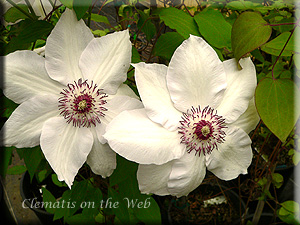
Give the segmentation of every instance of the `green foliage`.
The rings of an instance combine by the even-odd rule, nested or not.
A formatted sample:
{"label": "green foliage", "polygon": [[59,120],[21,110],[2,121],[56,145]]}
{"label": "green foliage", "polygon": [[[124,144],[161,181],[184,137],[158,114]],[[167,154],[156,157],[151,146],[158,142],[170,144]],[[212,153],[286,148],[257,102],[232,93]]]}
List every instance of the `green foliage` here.
{"label": "green foliage", "polygon": [[73,0],[60,0],[61,3],[68,8],[71,9],[73,8]]}
{"label": "green foliage", "polygon": [[18,174],[22,174],[27,170],[25,166],[23,165],[16,165],[7,169],[7,174],[14,175]]}
{"label": "green foliage", "polygon": [[267,42],[271,35],[272,30],[271,28],[258,12],[245,12],[241,14],[236,20],[232,27],[231,40],[231,44],[234,55],[237,60],[245,56],[250,52],[259,47],[263,44]]}
{"label": "green foliage", "polygon": [[159,37],[159,38],[154,49],[154,54],[168,60],[170,60],[173,54],[176,49],[184,40],[184,39],[179,33],[175,32],[167,32]]}
{"label": "green foliage", "polygon": [[[269,54],[276,55],[274,56],[279,56],[280,53],[284,46],[288,40],[288,39],[291,34],[291,32],[284,32],[274,39],[261,46],[261,50]],[[294,35],[292,35],[291,39],[290,39],[281,55],[282,56],[290,56],[295,53],[295,48],[296,50],[294,43]]]}
{"label": "green foliage", "polygon": [[170,7],[171,8],[162,8],[159,13],[159,16],[162,21],[168,26],[172,29],[174,29],[181,35],[186,39],[190,37],[188,36],[191,34],[198,36],[200,36],[196,23],[192,17],[186,13],[178,9]]}
{"label": "green foliage", "polygon": [[137,24],[138,28],[142,30],[141,31],[145,33],[146,37],[146,38],[149,42],[153,37],[154,36],[156,31],[155,28],[154,24],[152,23],[150,18],[149,15],[144,12],[140,10],[137,10],[138,14],[139,12],[140,18]]}
{"label": "green foliage", "polygon": [[298,224],[300,224],[299,211],[300,213],[299,205],[297,202],[293,201],[286,201],[280,204],[282,206],[277,212],[278,217],[284,222],[288,224],[300,225]]}
{"label": "green foliage", "polygon": [[51,23],[41,20],[36,20],[24,19],[26,20],[20,22],[18,27],[16,31],[16,36],[12,38],[8,45],[6,49],[7,54],[16,50],[23,49],[29,48],[31,43],[37,41],[38,39],[45,38],[50,32],[53,28],[53,26]]}
{"label": "green foliage", "polygon": [[79,20],[84,16],[86,12],[89,8],[92,3],[93,0],[73,0],[73,8],[76,14],[78,20]]}
{"label": "green foliage", "polygon": [[53,196],[51,192],[46,189],[47,188],[42,187],[43,201],[45,203],[44,206],[45,210],[48,212],[53,214],[55,211],[56,198]]}
{"label": "green foliage", "polygon": [[[4,14],[4,18],[6,22],[14,23],[19,20],[28,18],[28,16],[21,12],[18,8],[14,7],[13,7],[9,9],[8,9],[6,13]],[[28,6],[20,4],[18,4],[19,7],[26,12],[29,13]]]}
{"label": "green foliage", "polygon": [[273,173],[272,176],[272,181],[273,185],[277,188],[280,188],[282,186],[284,179],[282,175],[278,173]]}
{"label": "green foliage", "polygon": [[219,48],[224,48],[231,49],[231,26],[224,18],[221,12],[213,9],[212,8],[208,8],[207,10],[202,11],[197,14],[194,18],[198,26],[200,34],[213,46]]}
{"label": "green foliage", "polygon": [[96,22],[101,22],[103,23],[110,24],[106,16],[99,15],[94,13],[91,13],[91,20],[95,21]]}
{"label": "green foliage", "polygon": [[294,106],[294,97],[295,95],[299,96],[299,91],[292,80],[286,79],[278,79],[266,78],[260,81],[256,89],[256,94],[255,92],[256,99],[255,99],[258,112],[261,118],[269,129],[283,142],[284,142],[292,130],[295,125],[296,120],[300,114],[295,115],[296,111],[295,113]]}

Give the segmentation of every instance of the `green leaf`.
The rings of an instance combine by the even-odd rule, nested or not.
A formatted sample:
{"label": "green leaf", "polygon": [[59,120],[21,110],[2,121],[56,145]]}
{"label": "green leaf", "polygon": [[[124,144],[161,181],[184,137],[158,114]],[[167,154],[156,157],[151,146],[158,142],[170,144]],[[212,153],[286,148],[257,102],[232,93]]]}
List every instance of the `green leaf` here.
{"label": "green leaf", "polygon": [[280,219],[284,222],[290,224],[300,225],[299,212],[299,205],[297,202],[290,200],[282,203],[281,204],[282,207],[277,211],[277,214]]}
{"label": "green leaf", "polygon": [[74,0],[73,4],[73,8],[76,14],[78,20],[79,20],[83,17],[85,13],[89,8],[92,3],[93,0]]}
{"label": "green leaf", "polygon": [[26,148],[22,149],[23,151],[23,153],[24,161],[28,170],[30,176],[30,180],[32,180],[37,169],[42,159],[44,159],[44,156],[39,146],[32,148]]}
{"label": "green leaf", "polygon": [[43,198],[44,206],[47,212],[54,214],[54,213],[56,209],[54,206],[54,203],[56,203],[56,199],[51,193],[51,192],[46,189],[47,188],[42,187]]}
{"label": "green leaf", "polygon": [[132,175],[136,173],[137,169],[137,164],[127,160],[124,158],[117,155],[117,167],[114,171],[110,178],[109,183],[110,181],[110,186],[113,186],[127,179]]}
{"label": "green leaf", "polygon": [[232,27],[231,38],[231,42],[232,48],[235,58],[239,61],[240,58],[244,56],[248,53],[259,47],[263,44],[267,42],[271,35],[272,29],[259,13],[255,12],[245,12],[241,14],[236,20]]}
{"label": "green leaf", "polygon": [[25,172],[26,172],[27,168],[23,165],[16,165],[7,169],[7,174],[13,175],[22,174]]}
{"label": "green leaf", "polygon": [[41,20],[34,20],[26,19],[18,24],[20,24],[20,25],[17,36],[12,38],[6,49],[6,53],[9,53],[16,50],[22,49],[26,46],[30,46],[30,42],[31,43],[37,40],[37,39],[46,38],[47,36],[53,28],[53,26],[51,23]]}
{"label": "green leaf", "polygon": [[272,182],[276,188],[280,188],[282,186],[284,179],[282,175],[278,173],[273,173],[272,176]]}
{"label": "green leaf", "polygon": [[[279,56],[280,53],[288,39],[289,35],[290,37],[291,32],[284,32],[274,39],[265,44],[261,46],[261,50],[269,54],[276,55],[274,56]],[[293,34],[281,55],[282,56],[290,56],[295,53],[296,45],[295,47],[294,40],[294,36]]]}
{"label": "green leaf", "polygon": [[71,9],[73,8],[73,0],[60,0],[61,3],[68,8]]}
{"label": "green leaf", "polygon": [[12,152],[14,148],[15,147],[0,147],[0,157],[1,161],[0,166],[0,175],[4,178],[7,173],[7,169],[12,157]]}
{"label": "green leaf", "polygon": [[193,18],[189,15],[183,11],[176,8],[171,7],[169,8],[162,8],[159,12],[160,19],[168,26],[172,29],[174,29],[181,35],[186,39],[189,38],[190,34],[198,36],[200,36],[197,25]]}
{"label": "green leaf", "polygon": [[67,217],[65,221],[67,224],[71,225],[88,224],[88,225],[95,224],[95,219],[92,217],[87,217],[85,214],[81,213],[80,214],[76,214],[70,217]]}
{"label": "green leaf", "polygon": [[84,200],[87,194],[88,180],[84,180],[77,183],[72,186],[70,200],[73,202],[75,202],[75,207],[69,209],[70,215],[72,215],[79,209],[81,204]]}
{"label": "green leaf", "polygon": [[96,22],[100,22],[108,24],[110,24],[106,16],[100,15],[93,13],[91,13],[91,20],[95,21]]}
{"label": "green leaf", "polygon": [[201,34],[205,39],[207,42],[213,46],[218,48],[222,48],[226,47],[231,50],[231,30],[232,26],[225,20],[221,12],[216,10],[211,9],[209,8],[208,10],[202,11],[195,16],[194,19],[196,22],[198,26],[199,30]]}
{"label": "green leaf", "polygon": [[146,38],[149,42],[152,39],[156,32],[156,29],[154,25],[149,18],[149,15],[148,15],[142,11],[141,10],[137,10],[140,15],[140,19],[139,19],[137,24],[138,28],[142,30],[142,31],[146,36]]}
{"label": "green leaf", "polygon": [[[4,15],[4,18],[6,22],[9,22],[14,23],[18,20],[23,19],[27,19],[28,17],[23,13],[15,7],[12,7],[8,9]],[[24,10],[24,11],[29,13],[28,7],[27,5],[19,4],[18,5],[19,7]]]}
{"label": "green leaf", "polygon": [[288,79],[280,79],[274,80],[271,78],[265,78],[260,81],[256,89],[255,96],[256,106],[259,114],[262,120],[269,129],[283,142],[284,142],[292,130],[295,125],[296,121],[299,116],[299,111],[297,108],[295,111],[294,103],[295,95],[300,96],[299,91],[295,84],[292,80]]}
{"label": "green leaf", "polygon": [[67,184],[65,182],[59,181],[57,175],[56,174],[52,174],[51,177],[52,181],[56,186],[61,187],[67,187]]}
{"label": "green leaf", "polygon": [[184,40],[184,39],[181,35],[176,32],[167,32],[159,37],[155,46],[154,50],[154,54],[170,61],[171,58],[173,54],[176,49]]}
{"label": "green leaf", "polygon": [[109,188],[108,191],[108,200],[106,200],[106,204],[109,199],[111,200],[112,206],[113,211],[120,221],[124,224],[130,224],[129,214],[127,205],[125,203],[119,193],[115,190],[111,188]]}

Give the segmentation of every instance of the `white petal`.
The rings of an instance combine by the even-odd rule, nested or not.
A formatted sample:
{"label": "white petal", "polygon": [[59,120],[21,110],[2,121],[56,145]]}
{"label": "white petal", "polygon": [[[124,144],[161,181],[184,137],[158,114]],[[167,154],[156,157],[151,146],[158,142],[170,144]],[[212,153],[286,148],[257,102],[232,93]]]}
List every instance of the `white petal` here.
{"label": "white petal", "polygon": [[240,174],[247,174],[247,169],[251,163],[252,159],[251,139],[249,137],[242,129],[232,126],[226,130],[225,142],[219,145],[219,149],[214,149],[210,155],[208,155],[206,163],[208,169],[218,177],[224,180],[229,180],[234,179]]}
{"label": "white petal", "polygon": [[37,16],[42,17],[39,19],[42,19],[46,17],[48,13],[50,13],[53,8],[49,1],[50,0],[35,0],[32,5],[32,7],[34,11]]}
{"label": "white petal", "polygon": [[142,102],[134,98],[129,97],[124,95],[109,95],[107,99],[107,103],[103,106],[108,110],[103,113],[105,113],[105,117],[102,119],[101,117],[101,121],[102,121],[106,124],[110,123],[117,115],[126,110],[130,110],[142,108],[143,106]]}
{"label": "white petal", "polygon": [[92,149],[87,158],[87,162],[91,169],[95,174],[100,175],[104,178],[110,176],[113,172],[116,167],[116,153],[110,148],[108,144],[101,144],[98,139],[95,131],[91,133],[93,133],[94,141]]}
{"label": "white petal", "polygon": [[70,124],[66,123],[66,120],[62,117],[55,117],[46,121],[42,129],[41,138],[41,147],[44,154],[47,160],[57,175],[60,181],[65,181],[67,185],[71,188],[73,182],[76,175],[78,171],[82,166],[86,160],[89,153],[90,153],[93,143],[93,136],[91,132],[88,128],[82,127],[81,128],[75,127]]}
{"label": "white petal", "polygon": [[256,73],[254,65],[249,56],[249,58],[239,60],[243,70],[238,70],[237,64],[235,59],[231,59],[223,62],[226,74],[227,80],[227,88],[224,94],[223,100],[217,108],[218,114],[223,115],[227,123],[231,123],[235,121],[241,114],[245,112],[248,106],[250,100],[253,98],[257,82],[256,77]]}
{"label": "white petal", "polygon": [[109,95],[107,99],[107,103],[103,106],[108,110],[104,112],[105,116],[101,118],[101,122],[100,126],[96,126],[96,130],[99,141],[103,144],[107,142],[106,141],[103,137],[103,135],[106,129],[106,127],[116,116],[122,112],[122,111],[135,109],[142,108],[143,106],[141,102],[135,98],[127,97],[129,96],[119,95]]}
{"label": "white petal", "polygon": [[48,75],[45,69],[45,59],[32,51],[25,50],[23,51],[17,51],[8,55],[4,57],[5,62],[4,65],[4,76],[3,84],[4,94],[10,99],[19,104],[37,95],[42,94],[59,94],[64,86],[57,82],[52,80]]}
{"label": "white petal", "polygon": [[153,121],[160,124],[171,131],[177,130],[182,113],[175,109],[168,90],[166,82],[167,67],[165,65],[155,64],[151,64],[139,63],[133,65],[135,68],[135,77],[137,85],[138,90],[146,110],[146,112],[149,117]]}
{"label": "white petal", "polygon": [[158,195],[169,195],[170,193],[168,190],[168,186],[167,186],[170,173],[171,173],[172,166],[174,161],[171,161],[161,165],[146,165],[140,164],[138,168],[137,174],[137,178],[139,186],[140,192],[146,194],[150,194],[152,193]]}
{"label": "white petal", "polygon": [[121,112],[117,117],[113,119],[107,127],[104,137],[108,142],[112,149],[122,156],[129,160],[144,164],[162,164],[174,159],[181,157],[185,149],[185,145],[180,143],[180,135],[176,132],[171,132],[167,130],[160,125],[153,122],[148,118],[144,109],[138,109],[134,110]]}
{"label": "white petal", "polygon": [[175,104],[175,107],[180,111],[185,112],[193,106],[197,108],[199,104],[203,108],[208,105],[214,108],[221,102],[226,86],[226,75],[222,63],[213,48],[206,43],[202,38],[191,35],[188,39],[183,42],[175,51],[170,62],[167,74],[167,83],[171,98]]}
{"label": "white petal", "polygon": [[128,96],[132,98],[139,99],[139,98],[130,87],[126,84],[121,84],[118,89],[116,94],[114,95],[124,95]]}
{"label": "white petal", "polygon": [[252,98],[249,103],[249,105],[247,109],[234,123],[230,124],[231,125],[238,127],[242,129],[247,133],[249,133],[256,128],[256,127],[260,120],[255,104],[254,98]]}
{"label": "white petal", "polygon": [[79,78],[82,78],[82,74],[79,67],[79,59],[83,51],[91,40],[94,38],[90,30],[85,24],[83,20],[78,21],[74,11],[67,9],[64,12],[49,36],[46,43],[45,53],[46,59],[46,68],[48,72],[50,77],[64,84],[73,83],[73,81],[78,81]]}
{"label": "white petal", "polygon": [[174,160],[174,161],[168,183],[168,189],[171,194],[179,197],[187,195],[199,186],[202,182],[205,176],[206,172],[205,160],[205,156],[201,153],[200,157],[197,153],[196,156],[193,152],[189,153],[186,151],[184,155],[179,159]]}
{"label": "white petal", "polygon": [[40,137],[43,124],[48,119],[59,115],[57,97],[52,95],[45,95],[43,96],[37,96],[32,98],[18,106],[16,110],[12,114],[6,122],[1,131],[1,136],[4,140],[0,142],[5,144],[5,146],[14,146],[18,148],[29,147],[33,147],[39,145],[40,141]]}
{"label": "white petal", "polygon": [[82,71],[83,75],[85,79],[92,80],[101,88],[108,94],[115,94],[119,86],[126,80],[127,76],[127,72],[130,65],[131,55],[131,43],[129,39],[129,30],[124,30],[126,31],[116,32],[112,34],[109,34],[100,38],[96,38],[91,41],[82,54],[80,58],[79,65]]}

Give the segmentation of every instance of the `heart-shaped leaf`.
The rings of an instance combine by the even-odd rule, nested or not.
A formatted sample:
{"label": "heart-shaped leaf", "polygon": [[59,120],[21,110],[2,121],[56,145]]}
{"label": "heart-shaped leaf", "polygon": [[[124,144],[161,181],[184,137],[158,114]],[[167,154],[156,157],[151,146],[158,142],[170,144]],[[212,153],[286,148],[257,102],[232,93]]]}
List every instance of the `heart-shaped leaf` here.
{"label": "heart-shaped leaf", "polygon": [[250,52],[267,42],[271,35],[272,29],[268,24],[262,17],[259,12],[245,12],[240,14],[234,23],[232,27],[231,36],[231,43],[233,52],[236,59],[238,60],[245,55]]}
{"label": "heart-shaped leaf", "polygon": [[299,99],[300,94],[298,88],[292,80],[288,79],[273,79],[267,77],[260,81],[256,89],[255,96],[256,106],[259,114],[262,120],[269,129],[283,142],[284,142],[294,127],[297,120],[299,116],[299,112],[298,108],[295,108],[294,99]]}

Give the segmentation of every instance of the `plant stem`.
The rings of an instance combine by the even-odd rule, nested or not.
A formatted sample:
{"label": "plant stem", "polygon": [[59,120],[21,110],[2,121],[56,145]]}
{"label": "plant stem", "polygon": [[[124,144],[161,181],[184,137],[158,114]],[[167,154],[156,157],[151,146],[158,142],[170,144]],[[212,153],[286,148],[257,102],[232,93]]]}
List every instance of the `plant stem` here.
{"label": "plant stem", "polygon": [[[253,219],[252,221],[253,225],[257,225],[260,219],[265,204],[265,200],[259,200],[254,214]],[[265,186],[264,185],[263,193],[264,193],[269,190],[272,180],[271,174],[274,173],[276,167],[276,163],[272,165],[271,172],[267,177],[267,182]]]}
{"label": "plant stem", "polygon": [[294,25],[297,23],[292,22],[291,23],[287,23],[275,24],[267,24],[270,26],[275,26],[288,25]]}
{"label": "plant stem", "polygon": [[36,19],[37,17],[29,1],[27,0],[25,0],[26,3],[30,11],[33,15]]}

